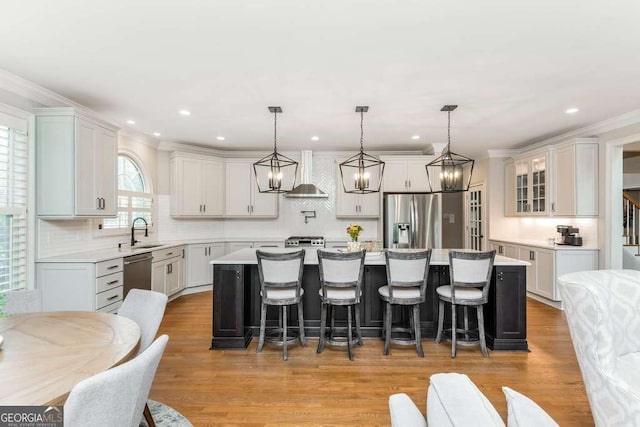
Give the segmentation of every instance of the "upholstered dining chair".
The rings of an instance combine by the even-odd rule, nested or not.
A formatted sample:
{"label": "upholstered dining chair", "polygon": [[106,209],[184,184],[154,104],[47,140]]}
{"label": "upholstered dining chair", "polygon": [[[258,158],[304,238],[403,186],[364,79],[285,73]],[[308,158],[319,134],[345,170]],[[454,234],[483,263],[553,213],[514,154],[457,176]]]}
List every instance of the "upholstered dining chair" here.
{"label": "upholstered dining chair", "polygon": [[[386,304],[386,309],[384,313],[384,327],[383,332],[385,340],[384,351],[385,356],[389,354],[390,344],[409,345],[415,344],[418,355],[424,357],[421,340],[420,319],[420,304],[425,301],[427,283],[431,254],[431,250],[417,251],[389,251],[385,252],[387,271],[387,285],[380,287],[378,291],[381,298]],[[412,311],[410,328],[400,327],[392,328],[392,308],[394,306],[410,307]],[[410,333],[410,338],[392,337],[392,332]]]}
{"label": "upholstered dining chair", "polygon": [[302,297],[304,293],[302,286],[302,280],[304,264],[305,250],[287,253],[276,253],[256,250],[261,288],[261,305],[260,336],[256,351],[261,352],[265,342],[267,305],[279,306],[279,326],[270,332],[278,333],[278,338],[274,337],[269,342],[283,347],[283,360],[288,360],[288,351],[287,347],[289,342],[295,342],[295,337],[288,334],[287,315],[287,308],[292,305],[297,305],[299,328],[298,339],[302,345],[306,346],[304,326]]}
{"label": "upholstered dining chair", "polygon": [[[166,295],[158,292],[133,288],[130,290],[117,314],[126,317],[136,322],[140,329],[140,344],[138,354],[144,352],[154,340],[163,317],[168,299]],[[150,427],[156,426],[148,406],[145,402],[144,407],[140,408],[140,416],[144,415],[144,417]]]}
{"label": "upholstered dining chair", "polygon": [[168,335],[162,335],[141,354],[128,362],[86,379],[80,382],[73,388],[64,405],[65,426],[72,427],[99,426],[107,426],[138,427],[140,422],[140,412],[148,397],[152,381],[168,340]]}
{"label": "upholstered dining chair", "polygon": [[0,313],[7,315],[42,311],[42,298],[40,289],[35,289],[31,290],[23,290],[9,291],[4,294],[5,302],[4,306],[0,306]]}
{"label": "upholstered dining chair", "polygon": [[[483,356],[488,358],[485,337],[483,307],[488,301],[490,282],[495,255],[495,250],[488,252],[466,252],[449,250],[450,285],[441,286],[436,289],[439,299],[438,329],[435,342],[441,342],[443,333],[445,302],[451,304],[451,357],[455,359],[458,342],[457,337],[458,333],[464,334],[466,339],[460,342],[461,345],[480,345]],[[468,307],[475,307],[477,312],[477,331],[469,331]],[[457,328],[457,309],[459,305],[464,307],[464,329]],[[477,339],[471,339],[471,336],[477,334]]]}
{"label": "upholstered dining chair", "polygon": [[[317,350],[317,354],[323,351],[325,343],[336,346],[347,346],[349,359],[353,361],[353,344],[356,343],[361,346],[362,342],[360,327],[360,303],[362,296],[362,287],[365,253],[364,251],[346,253],[318,250],[318,259],[320,282],[321,287],[319,293],[321,300],[321,311],[320,334]],[[347,307],[347,334],[346,339],[340,339],[334,334],[335,328],[335,310],[337,306]],[[327,311],[330,310],[330,339],[326,338]],[[355,314],[355,339],[353,335],[352,310]]]}

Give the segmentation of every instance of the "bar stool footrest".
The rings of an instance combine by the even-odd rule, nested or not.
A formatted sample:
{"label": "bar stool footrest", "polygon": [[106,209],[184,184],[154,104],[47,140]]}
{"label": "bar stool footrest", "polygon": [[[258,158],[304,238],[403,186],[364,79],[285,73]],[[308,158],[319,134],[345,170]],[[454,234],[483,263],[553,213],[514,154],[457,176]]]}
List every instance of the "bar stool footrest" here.
{"label": "bar stool footrest", "polygon": [[[271,329],[266,331],[265,332],[265,344],[266,344],[272,347],[283,347],[284,343],[283,334],[283,329]],[[287,345],[291,345],[296,344],[299,340],[299,333],[295,330],[290,330],[288,327],[287,332],[287,340],[286,338]]]}

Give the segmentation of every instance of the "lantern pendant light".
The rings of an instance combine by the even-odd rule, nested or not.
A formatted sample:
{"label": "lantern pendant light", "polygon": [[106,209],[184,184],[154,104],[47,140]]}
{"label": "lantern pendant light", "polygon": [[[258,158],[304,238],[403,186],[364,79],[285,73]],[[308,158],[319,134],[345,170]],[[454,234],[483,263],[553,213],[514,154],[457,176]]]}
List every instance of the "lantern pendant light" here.
{"label": "lantern pendant light", "polygon": [[[426,165],[427,176],[431,193],[451,193],[468,191],[471,180],[474,164],[474,160],[452,152],[450,148],[451,139],[450,132],[451,112],[457,108],[457,105],[444,105],[441,110],[448,112],[448,140],[446,149],[444,153]],[[464,183],[463,170],[466,166],[470,166],[468,180]]]}
{"label": "lantern pendant light", "polygon": [[348,193],[365,194],[380,192],[384,169],[384,162],[364,152],[363,145],[363,127],[364,113],[368,111],[369,106],[357,106],[355,111],[361,114],[360,129],[360,151],[339,165],[344,192]]}
{"label": "lantern pendant light", "polygon": [[288,157],[277,152],[277,114],[283,112],[280,106],[269,106],[269,111],[274,114],[274,152],[253,164],[254,173],[258,187],[259,193],[286,193],[294,189],[297,172],[298,163]]}

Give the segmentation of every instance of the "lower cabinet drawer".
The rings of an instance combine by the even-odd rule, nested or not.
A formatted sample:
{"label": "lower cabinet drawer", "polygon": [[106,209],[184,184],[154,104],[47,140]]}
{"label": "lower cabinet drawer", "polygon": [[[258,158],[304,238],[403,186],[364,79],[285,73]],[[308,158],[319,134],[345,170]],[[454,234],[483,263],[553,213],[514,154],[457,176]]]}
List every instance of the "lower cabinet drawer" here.
{"label": "lower cabinet drawer", "polygon": [[96,278],[96,293],[100,293],[114,288],[123,286],[123,272],[112,274]]}
{"label": "lower cabinet drawer", "polygon": [[123,287],[119,285],[119,287],[112,289],[96,294],[96,311],[106,306],[123,300]]}
{"label": "lower cabinet drawer", "polygon": [[95,311],[105,313],[117,314],[117,313],[123,302],[122,300],[111,304],[110,304],[104,307],[100,308]]}

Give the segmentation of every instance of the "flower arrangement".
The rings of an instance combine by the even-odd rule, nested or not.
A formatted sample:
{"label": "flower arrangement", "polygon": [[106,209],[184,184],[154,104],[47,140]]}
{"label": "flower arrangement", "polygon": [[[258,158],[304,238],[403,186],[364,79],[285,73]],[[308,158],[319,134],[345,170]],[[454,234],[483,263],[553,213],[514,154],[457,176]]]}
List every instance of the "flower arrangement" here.
{"label": "flower arrangement", "polygon": [[361,226],[356,224],[351,224],[353,225],[348,226],[346,230],[347,232],[350,236],[353,242],[357,242],[360,232],[364,230]]}

